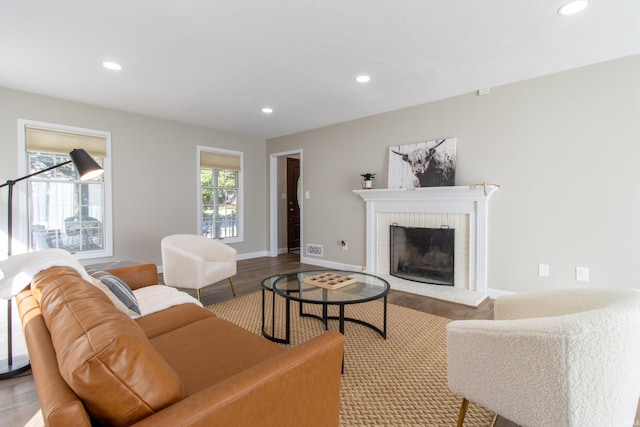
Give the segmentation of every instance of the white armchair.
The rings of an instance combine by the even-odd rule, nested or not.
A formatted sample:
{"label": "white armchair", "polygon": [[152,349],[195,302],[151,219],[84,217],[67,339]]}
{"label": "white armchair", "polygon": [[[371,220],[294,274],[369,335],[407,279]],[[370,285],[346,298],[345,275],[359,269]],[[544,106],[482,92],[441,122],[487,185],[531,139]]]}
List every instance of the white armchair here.
{"label": "white armchair", "polygon": [[168,236],[162,239],[161,244],[164,283],[171,286],[183,288],[196,289],[197,299],[200,300],[200,289],[228,278],[234,298],[235,294],[231,277],[237,273],[237,253],[235,249],[219,241],[196,235],[181,234]]}
{"label": "white armchair", "polygon": [[522,426],[633,426],[640,393],[640,291],[633,289],[568,289],[527,294],[508,295],[496,299],[494,309],[495,320],[464,320],[451,322],[447,327],[448,373],[448,384],[451,391],[464,397],[457,426],[462,425],[468,401],[473,401]]}

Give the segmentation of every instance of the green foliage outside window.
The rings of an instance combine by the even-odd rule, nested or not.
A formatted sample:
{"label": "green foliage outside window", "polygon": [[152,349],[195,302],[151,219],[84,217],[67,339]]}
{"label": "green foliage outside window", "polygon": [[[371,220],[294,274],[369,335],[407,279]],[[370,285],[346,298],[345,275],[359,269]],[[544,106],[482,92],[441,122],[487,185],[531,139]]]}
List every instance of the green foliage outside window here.
{"label": "green foliage outside window", "polygon": [[200,173],[202,206],[202,234],[211,238],[220,238],[235,237],[238,235],[237,224],[237,215],[238,171],[230,170],[201,167]]}

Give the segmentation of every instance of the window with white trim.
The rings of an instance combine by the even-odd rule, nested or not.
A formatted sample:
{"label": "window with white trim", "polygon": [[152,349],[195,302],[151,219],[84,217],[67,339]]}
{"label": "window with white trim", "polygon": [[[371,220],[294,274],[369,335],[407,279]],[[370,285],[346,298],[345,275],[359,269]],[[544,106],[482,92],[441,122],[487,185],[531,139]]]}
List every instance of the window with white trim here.
{"label": "window with white trim", "polygon": [[54,248],[61,248],[75,254],[78,259],[98,258],[112,255],[111,199],[110,184],[110,133],[53,124],[29,121],[21,121],[22,139],[26,156],[26,175],[70,160],[69,152],[76,148],[86,150],[106,172],[93,180],[81,181],[75,168],[72,163],[32,177],[28,179],[27,199],[28,219],[27,223],[28,237],[27,248],[32,251]]}
{"label": "window with white trim", "polygon": [[242,153],[235,151],[202,147],[198,147],[199,167],[199,229],[203,236],[214,239],[224,239],[229,243],[242,241],[243,236],[242,205]]}

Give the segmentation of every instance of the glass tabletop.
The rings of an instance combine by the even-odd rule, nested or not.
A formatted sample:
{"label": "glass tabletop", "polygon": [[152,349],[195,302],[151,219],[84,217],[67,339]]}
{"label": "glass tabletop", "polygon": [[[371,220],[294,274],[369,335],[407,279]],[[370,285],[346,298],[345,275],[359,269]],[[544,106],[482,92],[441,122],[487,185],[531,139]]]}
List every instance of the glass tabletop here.
{"label": "glass tabletop", "polygon": [[[324,270],[320,271],[311,271],[275,276],[262,283],[268,285],[278,294],[291,300],[312,303],[345,304],[358,303],[381,298],[389,293],[390,285],[386,280],[370,274],[347,271],[333,270]],[[321,277],[329,274],[336,275],[351,283],[336,289],[328,289],[319,285],[325,285],[320,283]]]}

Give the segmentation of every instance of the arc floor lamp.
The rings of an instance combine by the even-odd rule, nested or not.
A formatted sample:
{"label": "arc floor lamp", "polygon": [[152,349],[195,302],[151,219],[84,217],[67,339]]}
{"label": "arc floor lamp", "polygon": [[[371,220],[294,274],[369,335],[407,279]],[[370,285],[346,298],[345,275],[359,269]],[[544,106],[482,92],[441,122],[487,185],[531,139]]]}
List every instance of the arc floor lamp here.
{"label": "arc floor lamp", "polygon": [[[12,239],[13,223],[12,218],[13,210],[12,206],[13,202],[13,188],[15,184],[21,181],[68,164],[73,162],[81,180],[86,180],[94,178],[105,172],[84,149],[74,149],[69,153],[71,160],[47,168],[30,174],[14,180],[7,180],[0,188],[8,187],[8,206],[7,215],[8,219],[7,228],[7,255],[12,256]],[[0,361],[0,380],[14,377],[30,368],[29,359],[25,356],[13,357],[12,314],[12,302],[9,298],[7,306],[7,323],[8,327],[7,342],[7,359]]]}

